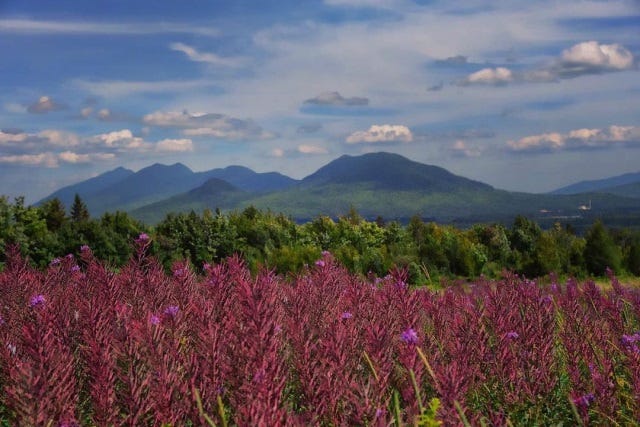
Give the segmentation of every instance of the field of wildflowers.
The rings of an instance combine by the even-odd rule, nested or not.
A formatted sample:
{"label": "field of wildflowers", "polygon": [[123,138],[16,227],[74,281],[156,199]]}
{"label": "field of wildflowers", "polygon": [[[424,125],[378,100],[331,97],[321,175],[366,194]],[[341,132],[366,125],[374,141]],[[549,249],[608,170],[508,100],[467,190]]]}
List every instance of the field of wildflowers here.
{"label": "field of wildflowers", "polygon": [[327,253],[299,274],[284,277],[265,271],[253,276],[237,256],[215,265],[204,264],[203,274],[198,274],[186,263],[176,263],[169,275],[147,253],[151,241],[144,233],[136,241],[136,255],[117,272],[95,259],[89,247],[82,247],[80,256],[54,259],[44,272],[33,268],[16,253],[9,253],[5,269],[0,274],[0,425],[104,426],[275,425],[517,425],[584,424],[629,425],[640,419],[640,290],[621,285],[612,274],[610,290],[604,291],[591,282],[542,285],[506,273],[504,279],[449,287],[441,291],[408,288],[404,272],[396,271],[381,279],[350,274]]}

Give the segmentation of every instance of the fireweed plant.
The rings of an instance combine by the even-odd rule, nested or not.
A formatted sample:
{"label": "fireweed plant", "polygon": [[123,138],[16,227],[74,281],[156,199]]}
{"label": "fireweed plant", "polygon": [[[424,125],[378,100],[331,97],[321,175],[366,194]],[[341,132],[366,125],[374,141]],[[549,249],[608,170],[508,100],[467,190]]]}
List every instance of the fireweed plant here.
{"label": "fireweed plant", "polygon": [[68,256],[54,259],[45,271],[34,270],[15,250],[8,250],[6,267],[0,274],[0,425],[101,426],[276,425],[426,425],[629,425],[640,418],[640,290],[622,286],[612,274],[610,290],[604,291],[591,282],[542,285],[510,274],[497,281],[480,281],[439,291],[408,288],[404,271],[393,271],[385,278],[365,278],[348,273],[328,252],[297,276],[282,277],[265,270],[253,276],[238,256],[216,265],[206,264],[199,275],[186,263],[176,263],[170,275],[148,254],[151,239],[143,233],[135,242],[136,252],[128,264],[116,272],[94,258],[90,247],[82,246],[79,258]]}

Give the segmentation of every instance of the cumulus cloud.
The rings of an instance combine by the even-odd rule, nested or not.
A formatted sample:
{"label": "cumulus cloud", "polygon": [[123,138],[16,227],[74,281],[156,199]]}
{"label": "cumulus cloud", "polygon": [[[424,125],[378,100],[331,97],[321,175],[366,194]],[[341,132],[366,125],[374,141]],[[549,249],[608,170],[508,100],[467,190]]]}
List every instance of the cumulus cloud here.
{"label": "cumulus cloud", "polygon": [[123,129],[118,131],[114,131],[97,135],[90,138],[90,142],[103,148],[119,150],[124,150],[145,151],[151,149],[151,144],[139,137],[135,137],[129,129]]}
{"label": "cumulus cloud", "polygon": [[156,150],[160,152],[174,152],[172,153],[181,152],[186,152],[193,151],[193,144],[192,140],[188,139],[166,139],[159,141],[156,145]]}
{"label": "cumulus cloud", "polygon": [[354,97],[346,98],[342,96],[339,92],[336,91],[332,92],[324,92],[320,94],[313,98],[308,99],[304,101],[305,104],[327,106],[365,106],[369,104],[369,99],[364,97]]}
{"label": "cumulus cloud", "polygon": [[185,136],[190,136],[211,137],[219,139],[236,140],[263,140],[275,138],[274,134],[263,129],[253,121],[249,119],[239,119],[220,114],[211,113],[193,114],[185,112],[155,112],[144,116],[143,120],[145,124],[153,126],[169,128],[180,128]]}
{"label": "cumulus cloud", "polygon": [[562,51],[561,55],[542,67],[525,70],[517,73],[505,67],[485,68],[469,75],[457,83],[461,85],[486,84],[493,85],[503,85],[514,82],[529,82],[538,83],[551,82],[587,75],[628,70],[634,68],[634,56],[627,48],[618,44],[601,44],[596,41],[587,41],[575,45]]}
{"label": "cumulus cloud", "polygon": [[507,148],[513,152],[553,152],[563,150],[573,150],[593,148],[604,148],[623,145],[640,145],[640,127],[634,126],[623,126],[613,125],[607,128],[601,129],[594,128],[592,129],[586,128],[574,130],[567,133],[560,133],[554,132],[537,135],[527,136],[517,140],[511,140],[507,142]]}
{"label": "cumulus cloud", "polygon": [[382,125],[372,125],[367,131],[358,131],[353,133],[347,137],[346,142],[350,144],[363,143],[397,142],[409,142],[413,141],[413,135],[410,129],[403,125],[391,125],[386,124]]}
{"label": "cumulus cloud", "polygon": [[270,155],[273,157],[280,158],[284,157],[285,153],[285,150],[281,148],[273,148],[275,149],[271,150]]}
{"label": "cumulus cloud", "polygon": [[552,69],[560,78],[568,78],[575,77],[586,74],[594,74],[606,72],[627,70],[632,68],[634,64],[634,58],[631,52],[624,47],[618,44],[600,44],[596,41],[589,41],[577,44],[563,51],[561,56]]}
{"label": "cumulus cloud", "polygon": [[234,67],[240,65],[240,60],[237,58],[229,58],[221,57],[213,53],[207,53],[201,52],[191,46],[184,44],[185,43],[174,42],[169,45],[169,49],[183,53],[192,61],[205,63],[213,65],[230,67]]}
{"label": "cumulus cloud", "polygon": [[460,157],[479,157],[481,154],[481,149],[475,146],[471,146],[463,140],[456,140],[450,148],[451,153],[455,156]]}
{"label": "cumulus cloud", "polygon": [[111,153],[103,153],[81,154],[69,151],[61,152],[57,156],[59,160],[64,162],[73,164],[84,163],[88,163],[92,162],[96,160],[106,161],[115,159],[115,154]]}
{"label": "cumulus cloud", "polygon": [[41,166],[53,168],[58,166],[58,158],[52,153],[41,153],[37,154],[31,154],[9,155],[0,155],[0,163],[5,164],[36,166]]}
{"label": "cumulus cloud", "polygon": [[38,101],[28,106],[27,109],[28,112],[34,114],[44,114],[50,112],[63,110],[67,108],[66,105],[56,102],[52,98],[48,96],[41,96]]}
{"label": "cumulus cloud", "polygon": [[461,81],[459,85],[471,85],[475,84],[494,85],[503,85],[512,82],[514,79],[514,74],[510,69],[503,67],[499,67],[495,68],[485,68],[471,74]]}
{"label": "cumulus cloud", "polygon": [[328,150],[324,147],[322,147],[314,145],[302,144],[297,147],[297,151],[302,154],[316,155],[317,154],[327,154]]}
{"label": "cumulus cloud", "polygon": [[38,133],[27,133],[21,130],[5,130],[0,131],[0,146],[6,150],[23,153],[32,150],[46,148],[64,148],[76,146],[80,144],[80,139],[75,133],[58,130],[44,130]]}

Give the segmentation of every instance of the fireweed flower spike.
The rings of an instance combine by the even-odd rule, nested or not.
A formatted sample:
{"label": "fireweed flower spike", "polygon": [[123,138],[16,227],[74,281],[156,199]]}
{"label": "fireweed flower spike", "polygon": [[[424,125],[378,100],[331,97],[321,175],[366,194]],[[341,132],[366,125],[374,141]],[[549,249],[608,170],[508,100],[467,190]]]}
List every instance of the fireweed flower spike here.
{"label": "fireweed flower spike", "polygon": [[322,260],[317,260],[315,263],[315,265],[319,267],[323,267],[325,266],[325,262]]}
{"label": "fireweed flower spike", "polygon": [[342,319],[351,319],[353,316],[351,312],[347,311],[346,311],[342,313],[341,318]]}
{"label": "fireweed flower spike", "polygon": [[44,304],[46,301],[45,297],[41,294],[39,294],[31,297],[30,302],[30,307],[35,307],[40,305],[44,305]]}
{"label": "fireweed flower spike", "polygon": [[593,393],[589,393],[582,396],[573,399],[573,403],[577,406],[583,408],[585,408],[595,401],[595,397]]}
{"label": "fireweed flower spike", "polygon": [[157,315],[152,315],[150,318],[150,322],[152,325],[156,325],[160,324],[161,320]]}
{"label": "fireweed flower spike", "polygon": [[517,339],[519,338],[519,334],[518,333],[514,331],[509,331],[511,332],[506,333],[505,338],[508,339]]}
{"label": "fireweed flower spike", "polygon": [[409,344],[417,344],[418,340],[418,336],[416,331],[412,328],[407,328],[401,335],[401,340],[406,343]]}
{"label": "fireweed flower spike", "polygon": [[74,265],[71,269],[72,274],[74,272],[78,272],[80,271],[80,267],[78,265]]}
{"label": "fireweed flower spike", "polygon": [[149,241],[150,240],[149,236],[145,233],[141,233],[136,239],[135,241],[138,243],[145,243]]}
{"label": "fireweed flower spike", "polygon": [[91,248],[87,245],[83,245],[80,247],[80,251],[84,253],[85,252],[89,251],[90,249]]}
{"label": "fireweed flower spike", "polygon": [[164,311],[164,314],[171,317],[175,317],[177,314],[179,310],[179,307],[174,305],[175,306],[171,306],[167,307]]}
{"label": "fireweed flower spike", "polygon": [[61,263],[61,259],[59,258],[54,258],[50,263],[49,265],[51,266],[55,266],[60,264]]}

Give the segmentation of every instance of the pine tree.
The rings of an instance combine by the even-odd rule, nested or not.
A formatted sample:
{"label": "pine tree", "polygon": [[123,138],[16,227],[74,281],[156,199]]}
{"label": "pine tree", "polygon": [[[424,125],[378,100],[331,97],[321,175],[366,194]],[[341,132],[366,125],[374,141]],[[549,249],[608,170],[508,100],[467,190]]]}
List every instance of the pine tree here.
{"label": "pine tree", "polygon": [[65,207],[58,197],[44,202],[40,208],[47,225],[47,229],[51,231],[58,231],[67,220]]}
{"label": "pine tree", "polygon": [[74,200],[73,204],[71,208],[71,219],[75,222],[81,222],[89,220],[90,217],[88,209],[86,205],[82,200],[78,194],[75,194]]}
{"label": "pine tree", "polygon": [[605,228],[600,220],[597,220],[587,233],[586,238],[586,245],[584,251],[584,257],[587,269],[591,274],[598,275],[604,275],[608,267],[615,272],[619,272],[621,264],[621,253],[620,248],[616,246],[610,234]]}

